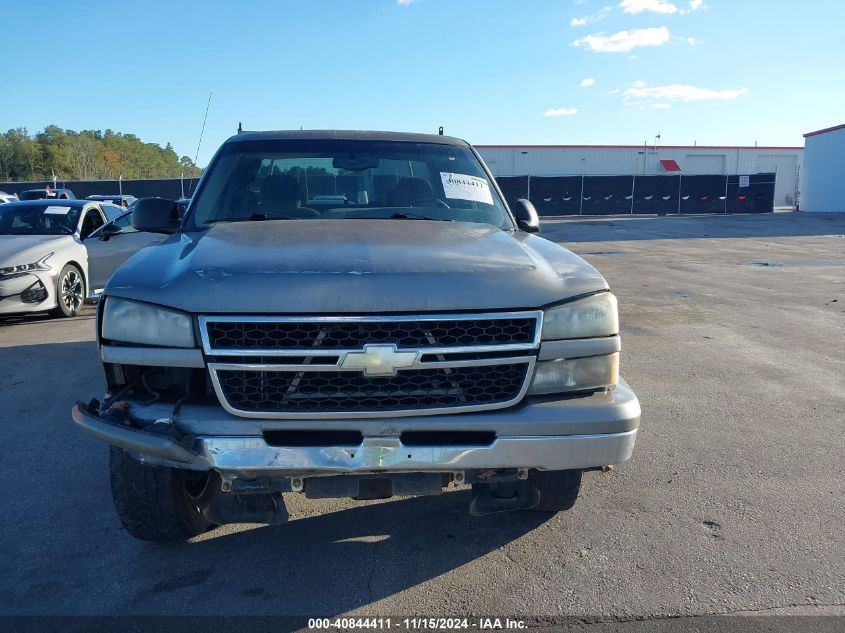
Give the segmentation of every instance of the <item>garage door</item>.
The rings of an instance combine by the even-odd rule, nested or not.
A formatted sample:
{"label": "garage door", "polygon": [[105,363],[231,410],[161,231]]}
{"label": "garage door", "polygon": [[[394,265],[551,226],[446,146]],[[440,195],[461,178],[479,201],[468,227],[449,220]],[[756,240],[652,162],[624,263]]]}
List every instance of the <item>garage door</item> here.
{"label": "garage door", "polygon": [[717,175],[725,173],[725,155],[705,155],[687,154],[682,168],[683,174],[698,175]]}

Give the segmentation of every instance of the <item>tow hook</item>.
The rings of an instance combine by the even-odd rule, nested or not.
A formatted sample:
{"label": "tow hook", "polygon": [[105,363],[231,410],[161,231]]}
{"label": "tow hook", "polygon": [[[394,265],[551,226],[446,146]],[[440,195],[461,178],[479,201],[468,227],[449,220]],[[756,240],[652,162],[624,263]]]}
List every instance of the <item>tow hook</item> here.
{"label": "tow hook", "polygon": [[515,481],[503,481],[495,483],[473,483],[472,488],[472,495],[470,503],[470,514],[476,516],[509,511],[529,509],[537,505],[540,500],[540,493],[531,481],[526,479],[519,479]]}

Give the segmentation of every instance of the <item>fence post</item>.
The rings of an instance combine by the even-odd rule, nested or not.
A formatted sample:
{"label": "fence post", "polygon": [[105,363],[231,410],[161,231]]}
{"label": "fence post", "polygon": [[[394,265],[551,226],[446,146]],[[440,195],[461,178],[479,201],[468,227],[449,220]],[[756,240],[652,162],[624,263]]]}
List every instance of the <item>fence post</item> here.
{"label": "fence post", "polygon": [[727,204],[729,180],[730,175],[726,175],[725,178],[725,191],[724,210],[724,214],[727,214],[727,208],[728,204]]}
{"label": "fence post", "polygon": [[682,181],[683,175],[679,173],[678,201],[678,215],[682,214],[681,213],[682,188]]}
{"label": "fence post", "polygon": [[581,180],[581,185],[579,197],[579,215],[583,215],[583,206],[584,180],[584,176],[582,173]]}
{"label": "fence post", "polygon": [[634,203],[635,185],[637,176],[635,173],[632,177],[631,201],[631,207],[630,214],[633,215],[634,211]]}
{"label": "fence post", "polygon": [[530,182],[531,176],[530,173],[527,177],[527,187],[526,196],[527,200],[531,201],[530,194]]}

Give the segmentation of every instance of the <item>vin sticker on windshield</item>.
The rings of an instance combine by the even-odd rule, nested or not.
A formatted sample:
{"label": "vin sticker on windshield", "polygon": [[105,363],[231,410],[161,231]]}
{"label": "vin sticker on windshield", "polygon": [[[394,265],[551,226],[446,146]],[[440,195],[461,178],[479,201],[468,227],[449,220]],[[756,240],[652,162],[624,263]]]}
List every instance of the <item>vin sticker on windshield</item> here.
{"label": "vin sticker on windshield", "polygon": [[441,177],[445,195],[447,198],[468,200],[480,202],[491,205],[493,204],[492,196],[489,185],[486,179],[469,175],[445,172],[441,172]]}
{"label": "vin sticker on windshield", "polygon": [[45,208],[44,214],[67,215],[72,207],[64,206],[49,206]]}

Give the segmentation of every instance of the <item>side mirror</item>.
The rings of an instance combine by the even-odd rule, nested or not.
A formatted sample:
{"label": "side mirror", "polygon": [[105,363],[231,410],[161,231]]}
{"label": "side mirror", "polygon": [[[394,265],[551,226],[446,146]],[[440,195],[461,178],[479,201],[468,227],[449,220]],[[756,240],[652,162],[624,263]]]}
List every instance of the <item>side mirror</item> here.
{"label": "side mirror", "polygon": [[108,223],[101,228],[99,232],[99,239],[102,241],[108,241],[112,236],[117,235],[122,233],[122,230],[113,223]]}
{"label": "side mirror", "polygon": [[516,203],[513,207],[513,211],[516,218],[518,227],[525,232],[535,233],[540,230],[540,224],[539,217],[533,204],[528,199],[518,199]]}
{"label": "side mirror", "polygon": [[180,224],[180,220],[176,202],[172,200],[161,198],[145,198],[136,202],[133,208],[132,217],[133,226],[137,231],[168,234],[175,233]]}

